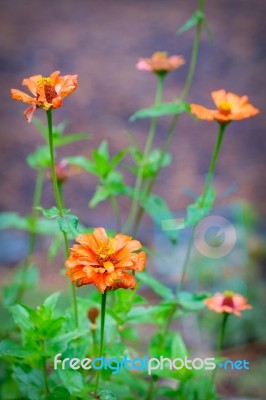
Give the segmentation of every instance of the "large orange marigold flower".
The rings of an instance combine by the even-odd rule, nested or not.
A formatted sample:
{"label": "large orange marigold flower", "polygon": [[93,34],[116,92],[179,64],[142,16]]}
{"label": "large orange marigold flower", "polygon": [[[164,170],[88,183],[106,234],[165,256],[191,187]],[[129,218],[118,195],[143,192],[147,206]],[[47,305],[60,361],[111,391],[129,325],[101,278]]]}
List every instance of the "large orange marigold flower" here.
{"label": "large orange marigold flower", "polygon": [[191,104],[191,113],[195,115],[200,119],[211,121],[216,120],[220,123],[226,123],[235,120],[241,120],[247,118],[252,117],[258,114],[259,110],[249,103],[247,96],[239,96],[233,93],[222,90],[218,90],[211,93],[212,98],[218,110],[209,109],[197,104]]}
{"label": "large orange marigold flower", "polygon": [[212,297],[205,299],[205,303],[209,309],[214,311],[218,313],[231,313],[236,315],[240,317],[241,315],[240,311],[246,310],[248,309],[252,309],[252,306],[247,303],[247,299],[241,295],[230,291],[225,291],[224,294],[220,293],[217,293]]}
{"label": "large orange marigold flower", "polygon": [[31,96],[17,89],[11,89],[11,96],[13,99],[32,105],[23,114],[30,123],[36,108],[41,108],[46,111],[52,108],[57,108],[61,106],[63,101],[63,98],[72,93],[77,88],[77,75],[70,75],[60,76],[60,71],[55,71],[48,77],[44,77],[41,75],[35,75],[25,79],[22,81],[22,85],[27,87],[34,97]]}
{"label": "large orange marigold flower", "polygon": [[137,66],[136,64],[137,69],[142,70],[151,71],[157,73],[166,73],[173,70],[177,69],[185,63],[184,58],[181,56],[175,55],[168,57],[168,53],[166,52],[157,52],[153,54],[151,58],[143,58],[138,61]]}
{"label": "large orange marigold flower", "polygon": [[67,269],[66,274],[70,276],[71,280],[78,286],[89,284],[95,285],[103,294],[105,290],[113,290],[121,288],[129,289],[134,289],[136,285],[134,276],[126,271],[142,271],[146,263],[146,252],[135,252],[141,249],[141,243],[123,234],[118,234],[113,238],[108,238],[104,228],[95,228],[93,234],[81,234],[76,237],[77,244],[72,247],[70,256],[66,262]]}

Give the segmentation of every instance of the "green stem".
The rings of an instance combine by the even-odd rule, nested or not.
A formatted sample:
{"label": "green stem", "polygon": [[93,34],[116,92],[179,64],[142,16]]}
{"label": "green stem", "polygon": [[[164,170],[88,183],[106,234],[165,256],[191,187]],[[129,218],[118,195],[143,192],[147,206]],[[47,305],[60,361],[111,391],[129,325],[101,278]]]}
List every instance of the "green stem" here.
{"label": "green stem", "polygon": [[[104,335],[105,318],[106,300],[107,293],[106,291],[102,294],[101,311],[101,332],[100,343],[99,358],[103,357],[102,356],[103,351]],[[101,374],[101,370],[100,368],[97,372],[95,386],[95,393],[97,394],[99,382],[99,379]]]}
{"label": "green stem", "polygon": [[[58,210],[60,216],[63,217],[63,210],[62,203],[58,186],[58,183],[56,175],[55,160],[53,140],[52,114],[52,109],[50,109],[46,112],[47,116],[48,127],[49,139],[49,144],[51,164],[51,170],[54,192],[56,203]],[[74,311],[74,316],[76,328],[78,328],[79,324],[78,319],[78,312],[76,294],[76,288],[74,282],[72,282],[72,292]],[[67,235],[64,231],[63,233],[65,248],[65,253],[67,259],[70,255]]]}
{"label": "green stem", "polygon": [[46,359],[45,350],[45,343],[46,342],[42,341],[42,354],[43,352],[42,359],[42,367],[43,375],[44,385],[45,393],[46,397],[48,395],[50,391],[49,390],[48,378],[47,371]]}
{"label": "green stem", "polygon": [[[190,61],[189,70],[187,76],[180,98],[181,101],[185,101],[188,93],[190,89],[195,72],[198,56],[201,35],[203,23],[203,18],[197,24],[195,34],[192,53]],[[159,175],[162,168],[162,163],[166,153],[168,150],[180,115],[178,114],[172,118],[166,137],[164,145],[162,149],[161,156],[159,160],[159,166],[155,174],[151,179],[149,183],[148,188],[145,194],[144,199],[148,198],[154,187],[157,181]],[[142,217],[144,213],[144,209],[140,208],[138,212],[133,230],[133,233],[136,234],[138,230]],[[199,0],[198,3],[197,12],[204,13],[205,4],[205,0]]]}
{"label": "green stem", "polygon": [[[141,192],[141,188],[143,181],[143,175],[145,163],[150,153],[153,143],[158,123],[158,118],[152,118],[149,132],[143,154],[143,157],[137,175],[133,197],[131,207],[128,218],[123,229],[124,232],[126,232],[130,229],[138,211],[138,206],[140,198]],[[161,102],[164,86],[164,82],[165,74],[158,74],[157,87],[154,105],[159,105]]]}
{"label": "green stem", "polygon": [[38,169],[34,193],[32,209],[32,231],[30,232],[29,239],[29,244],[28,257],[26,258],[30,259],[33,253],[35,247],[36,241],[36,224],[39,212],[36,209],[40,204],[41,197],[43,186],[45,174],[45,168],[40,168],[42,169]]}
{"label": "green stem", "polygon": [[113,211],[115,218],[115,228],[117,232],[119,232],[121,228],[121,218],[120,214],[119,205],[117,200],[115,196],[112,195],[110,198],[110,200]]}
{"label": "green stem", "polygon": [[203,204],[206,197],[212,183],[213,178],[217,161],[220,150],[224,136],[225,128],[228,125],[225,123],[219,123],[219,129],[217,138],[214,150],[212,156],[206,180],[202,197],[202,202]]}
{"label": "green stem", "polygon": [[[224,312],[219,336],[217,348],[216,357],[220,357],[222,351],[224,340],[226,327],[228,319],[228,318],[230,314]],[[210,384],[212,388],[214,386],[217,370],[217,366],[213,371]]]}
{"label": "green stem", "polygon": [[152,375],[151,377],[149,386],[148,391],[146,398],[146,400],[151,400],[153,399],[154,391],[155,390],[157,381],[158,381],[158,377],[156,375]]}
{"label": "green stem", "polygon": [[191,233],[191,235],[187,248],[185,259],[182,270],[182,272],[180,280],[179,288],[178,292],[182,291],[185,283],[187,271],[188,266],[190,257],[191,256],[191,252],[194,239],[194,235],[195,227],[194,227]]}
{"label": "green stem", "polygon": [[[204,21],[204,19],[200,19],[196,26],[195,37],[193,45],[193,48],[190,62],[188,74],[181,94],[181,100],[184,101],[188,93],[191,86],[195,71],[197,62],[201,33]],[[205,0],[198,0],[198,4],[197,11],[201,13],[205,12],[204,11],[205,5]]]}

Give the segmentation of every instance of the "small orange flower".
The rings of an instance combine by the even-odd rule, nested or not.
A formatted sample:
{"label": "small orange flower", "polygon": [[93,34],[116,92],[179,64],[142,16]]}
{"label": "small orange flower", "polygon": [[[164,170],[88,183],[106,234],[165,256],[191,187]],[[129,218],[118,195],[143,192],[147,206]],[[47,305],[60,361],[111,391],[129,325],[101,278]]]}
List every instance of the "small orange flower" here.
{"label": "small orange flower", "polygon": [[230,291],[225,291],[224,294],[220,293],[217,293],[212,297],[205,299],[205,303],[209,309],[214,311],[218,313],[231,313],[235,315],[240,317],[241,315],[240,311],[249,309],[253,309],[251,305],[247,304],[247,299],[241,295]]}
{"label": "small orange flower", "polygon": [[151,71],[157,73],[166,73],[173,70],[177,69],[185,63],[184,58],[181,56],[175,55],[168,57],[168,53],[166,52],[157,52],[153,54],[151,58],[143,58],[138,61],[137,66],[136,64],[137,69],[142,70]]}
{"label": "small orange flower", "polygon": [[115,290],[120,288],[131,289],[135,289],[136,283],[133,275],[125,271],[142,271],[146,263],[146,252],[134,252],[141,249],[141,243],[123,234],[118,234],[113,238],[108,238],[104,228],[95,228],[93,234],[81,234],[76,237],[77,244],[72,247],[70,256],[66,262],[67,269],[66,273],[78,287],[83,285],[92,284],[96,286],[102,294],[106,290]]}
{"label": "small orange flower", "polygon": [[11,89],[11,95],[12,99],[31,104],[31,106],[23,114],[30,123],[36,108],[41,108],[46,111],[52,108],[59,108],[62,104],[63,98],[72,93],[77,88],[77,75],[70,75],[60,76],[60,71],[55,71],[48,77],[44,77],[41,75],[32,76],[23,80],[22,85],[27,87],[34,97],[32,97],[25,93],[16,89]]}
{"label": "small orange flower", "polygon": [[258,114],[259,110],[250,104],[248,102],[248,96],[239,96],[233,93],[222,90],[212,91],[211,95],[214,102],[217,107],[217,110],[208,109],[200,105],[196,104],[191,104],[191,113],[195,115],[200,119],[211,121],[215,120],[221,123],[227,123],[234,120],[241,120],[247,118],[252,117]]}

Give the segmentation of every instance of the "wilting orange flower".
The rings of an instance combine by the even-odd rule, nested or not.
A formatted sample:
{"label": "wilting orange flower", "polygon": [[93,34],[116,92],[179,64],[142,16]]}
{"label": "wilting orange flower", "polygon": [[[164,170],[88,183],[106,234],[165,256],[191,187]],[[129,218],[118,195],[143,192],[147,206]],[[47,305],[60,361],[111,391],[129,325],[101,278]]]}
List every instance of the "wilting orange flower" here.
{"label": "wilting orange flower", "polygon": [[60,71],[55,71],[48,77],[44,77],[41,75],[35,75],[25,79],[22,81],[22,85],[27,87],[34,97],[32,97],[22,91],[15,89],[11,89],[11,97],[15,100],[31,104],[31,105],[24,113],[26,118],[30,123],[36,108],[41,108],[46,111],[52,108],[59,108],[62,104],[63,98],[72,93],[77,88],[77,75],[70,75],[60,76]]}
{"label": "wilting orange flower", "polygon": [[248,309],[252,309],[251,305],[247,304],[247,299],[241,295],[230,291],[225,291],[224,294],[220,293],[217,293],[212,297],[205,299],[205,303],[209,309],[214,311],[218,313],[231,313],[236,315],[240,317],[241,315],[240,311]]}
{"label": "wilting orange flower", "polygon": [[[75,176],[80,175],[82,170],[79,166],[69,165],[69,164],[66,160],[62,160],[55,165],[56,175],[57,180],[59,183],[63,183],[68,179],[73,176]],[[52,179],[51,171],[47,171],[47,175],[46,175],[48,179]]]}
{"label": "wilting orange flower", "polygon": [[108,238],[104,228],[95,228],[93,234],[81,234],[76,237],[77,244],[72,247],[70,256],[66,262],[67,269],[66,273],[78,287],[87,284],[94,284],[103,294],[105,290],[113,290],[121,288],[126,288],[134,289],[136,285],[134,276],[126,271],[142,271],[146,263],[146,253],[142,251],[135,253],[142,248],[140,241],[132,240],[132,238],[123,234],[118,234],[113,238]]}
{"label": "wilting orange flower", "polygon": [[239,96],[233,93],[222,90],[212,91],[211,95],[214,102],[217,107],[217,110],[208,109],[200,105],[196,104],[191,104],[191,113],[195,115],[200,119],[211,121],[215,120],[221,123],[226,123],[235,120],[241,120],[247,118],[252,117],[258,114],[259,110],[250,104],[248,102],[248,96]]}
{"label": "wilting orange flower", "polygon": [[184,58],[181,56],[175,55],[168,57],[168,53],[166,52],[157,52],[153,54],[151,58],[143,58],[138,61],[137,66],[136,64],[137,69],[142,70],[151,71],[157,73],[166,73],[173,70],[177,69],[185,63]]}

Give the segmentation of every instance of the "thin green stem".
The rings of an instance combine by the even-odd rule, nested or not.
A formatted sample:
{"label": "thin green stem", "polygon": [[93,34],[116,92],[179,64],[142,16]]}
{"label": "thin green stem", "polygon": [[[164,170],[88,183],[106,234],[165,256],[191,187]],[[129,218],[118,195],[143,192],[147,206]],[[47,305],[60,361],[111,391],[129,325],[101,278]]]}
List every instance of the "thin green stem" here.
{"label": "thin green stem", "polygon": [[[49,144],[51,164],[51,170],[54,192],[56,203],[58,210],[60,216],[63,217],[63,209],[56,174],[55,160],[53,140],[52,114],[52,109],[50,109],[46,112],[47,116],[48,127],[49,139]],[[79,324],[78,319],[78,311],[76,295],[76,288],[73,282],[72,285],[72,292],[74,312],[74,316],[76,328],[78,328]],[[69,250],[69,246],[66,232],[62,232],[64,238],[65,250],[66,258],[68,258],[70,253]]]}
{"label": "thin green stem", "polygon": [[[198,57],[200,41],[203,23],[203,19],[200,19],[197,24],[196,27],[193,46],[192,53],[190,61],[189,70],[187,76],[180,98],[181,101],[185,101],[188,93],[190,89],[195,72]],[[154,176],[150,180],[149,184],[144,196],[144,199],[148,198],[154,187],[156,183],[161,170],[164,157],[169,148],[180,114],[176,114],[172,119],[168,131],[166,135],[166,139],[163,147],[159,161],[159,166]],[[140,208],[136,217],[135,224],[133,229],[133,233],[136,234],[137,232],[144,213],[144,209]],[[199,0],[198,3],[197,12],[204,13],[205,4],[205,0]]]}
{"label": "thin green stem", "polygon": [[220,123],[216,142],[214,150],[212,156],[207,176],[206,180],[202,197],[202,202],[203,204],[206,197],[212,183],[213,178],[217,161],[220,150],[224,136],[225,128],[228,125],[224,123]]}
{"label": "thin green stem", "polygon": [[158,377],[156,375],[152,375],[151,377],[149,386],[148,391],[146,398],[146,400],[152,400],[153,398],[154,392],[156,388],[156,384],[158,380]]}
{"label": "thin green stem", "polygon": [[[216,358],[219,357],[220,357],[222,351],[225,335],[226,328],[229,315],[231,315],[228,313],[223,313],[223,316],[219,336],[216,354]],[[215,383],[215,380],[217,372],[217,366],[213,371],[210,384],[210,390],[211,390]]]}
{"label": "thin green stem", "polygon": [[43,375],[44,385],[45,393],[46,397],[48,395],[50,391],[49,390],[48,376],[47,371],[46,359],[45,350],[45,343],[46,342],[42,341],[42,367]]}
{"label": "thin green stem", "polygon": [[35,186],[33,201],[32,210],[32,229],[29,236],[29,244],[28,257],[26,258],[30,259],[33,253],[35,247],[36,241],[36,224],[39,212],[36,209],[40,204],[45,174],[45,168],[40,168],[42,169],[38,169]]}
{"label": "thin green stem", "polygon": [[115,228],[117,232],[119,232],[121,228],[121,218],[118,201],[117,201],[116,197],[112,195],[110,198],[110,200],[112,208],[115,218]]}
{"label": "thin green stem", "polygon": [[[152,118],[149,132],[143,154],[143,157],[137,175],[131,208],[129,214],[128,218],[123,229],[124,232],[126,232],[130,229],[138,211],[138,206],[140,198],[141,193],[141,189],[143,181],[143,177],[144,167],[151,150],[156,132],[157,127],[158,123],[158,118]],[[158,75],[156,95],[155,98],[155,105],[159,105],[163,96],[164,82],[165,74],[161,75]]]}
{"label": "thin green stem", "polygon": [[188,244],[185,258],[182,270],[182,272],[180,280],[178,292],[182,291],[186,280],[187,271],[191,254],[193,242],[194,240],[194,235],[195,227],[194,227],[191,233],[191,236]]}
{"label": "thin green stem", "polygon": [[[203,26],[204,19],[200,19],[196,26],[195,37],[193,45],[193,48],[190,62],[188,74],[185,82],[180,98],[184,101],[188,93],[191,86],[195,71],[197,62],[200,41],[202,28]],[[203,13],[205,6],[205,0],[198,0],[198,4],[197,11]]]}
{"label": "thin green stem", "polygon": [[[100,343],[99,358],[101,358],[102,357],[104,340],[104,335],[105,319],[106,301],[107,292],[106,291],[102,294],[101,311],[101,332]],[[95,393],[97,394],[100,376],[101,374],[101,370],[100,368],[97,372],[95,386]]]}

